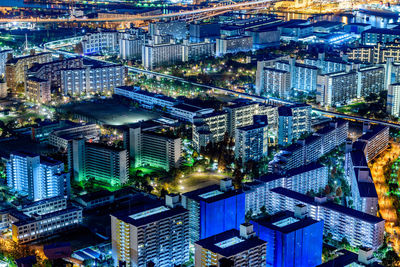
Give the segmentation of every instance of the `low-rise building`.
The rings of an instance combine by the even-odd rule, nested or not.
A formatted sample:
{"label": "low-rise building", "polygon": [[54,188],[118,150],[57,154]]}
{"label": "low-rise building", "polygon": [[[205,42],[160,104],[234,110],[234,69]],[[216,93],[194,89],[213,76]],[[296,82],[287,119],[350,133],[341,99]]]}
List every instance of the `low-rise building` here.
{"label": "low-rise building", "polygon": [[51,101],[51,85],[49,80],[47,80],[35,77],[30,77],[26,79],[25,88],[25,95],[28,100],[37,103],[43,104],[47,103]]}

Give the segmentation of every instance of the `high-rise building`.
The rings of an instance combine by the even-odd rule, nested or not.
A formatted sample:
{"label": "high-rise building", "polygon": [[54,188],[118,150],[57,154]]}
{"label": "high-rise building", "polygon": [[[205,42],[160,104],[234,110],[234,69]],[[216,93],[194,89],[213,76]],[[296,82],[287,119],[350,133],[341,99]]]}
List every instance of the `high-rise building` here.
{"label": "high-rise building", "polygon": [[50,62],[52,57],[51,53],[43,53],[35,54],[33,50],[30,55],[16,58],[12,58],[7,60],[5,68],[6,74],[6,80],[8,88],[10,89],[13,94],[17,93],[17,85],[24,84],[26,76],[26,72],[29,68],[33,66],[34,63],[43,63]]}
{"label": "high-rise building", "polygon": [[333,106],[337,105],[346,104],[352,100],[357,99],[358,81],[358,75],[356,71],[343,71],[339,72],[321,75],[318,76],[317,95],[317,102],[322,104],[324,106]]}
{"label": "high-rise building", "polygon": [[259,110],[259,103],[246,100],[238,100],[222,108],[228,112],[228,132],[231,137],[234,137],[236,132],[236,128],[247,126],[253,124],[253,116],[258,114]]}
{"label": "high-rise building", "polygon": [[270,190],[277,187],[283,187],[304,194],[311,191],[317,192],[325,187],[328,183],[328,168],[318,163],[313,162],[307,165],[292,169],[289,170],[282,174],[272,173],[256,178],[253,182],[247,183],[243,185],[246,196],[246,213],[249,212],[254,215],[261,214],[261,208],[267,206],[271,200],[271,195]]}
{"label": "high-rise building", "polygon": [[263,73],[264,77],[263,80],[264,84],[262,86],[263,89],[258,92],[262,95],[272,96],[285,99],[288,98],[291,92],[291,73],[287,71],[273,68],[264,68]]}
{"label": "high-rise building", "polygon": [[400,37],[400,30],[396,29],[375,28],[371,28],[371,29],[365,31],[361,33],[361,41],[363,45],[376,45],[379,43],[387,43],[393,42]]}
{"label": "high-rise building", "polygon": [[193,42],[202,42],[207,38],[213,40],[220,36],[220,24],[218,23],[214,23],[210,22],[206,23],[195,21],[189,25],[190,40]]}
{"label": "high-rise building", "polygon": [[227,131],[227,121],[228,115],[226,111],[222,111],[220,112],[216,112],[200,115],[202,116],[197,116],[193,118],[194,122],[192,126],[192,136],[194,147],[197,151],[201,150],[201,149],[206,147],[208,143],[216,143],[222,141]]}
{"label": "high-rise building", "polygon": [[85,59],[83,68],[77,68],[63,69],[60,74],[61,78],[61,92],[65,95],[77,95],[93,93],[112,93],[115,87],[122,86],[125,84],[125,80],[126,74],[124,66],[117,64],[106,63],[98,61]]}
{"label": "high-rise building", "polygon": [[375,188],[370,170],[364,154],[362,150],[359,150],[358,146],[360,142],[355,142],[352,149],[347,149],[350,151],[346,151],[346,157],[345,172],[348,184],[350,185],[351,191],[351,195],[353,203],[352,207],[355,209],[375,216],[378,210],[378,198],[377,193]]}
{"label": "high-rise building", "polygon": [[305,58],[304,60],[304,64],[309,65],[311,65],[319,68],[321,74],[334,73],[346,70],[346,66],[350,64],[341,58],[332,58],[326,59],[325,57],[325,53],[320,53],[319,55],[318,53],[318,58]]}
{"label": "high-rise building", "polygon": [[266,208],[268,213],[274,213],[286,210],[294,211],[294,207],[298,204],[304,204],[307,208],[307,213],[313,220],[324,221],[324,235],[331,233],[333,240],[342,241],[345,237],[352,247],[362,246],[369,247],[375,250],[381,246],[384,240],[385,224],[385,220],[347,207],[331,202],[327,202],[326,198],[315,198],[281,187],[269,190],[272,192],[272,197]]}
{"label": "high-rise building", "polygon": [[182,194],[182,201],[183,207],[189,210],[189,235],[190,243],[193,244],[197,241],[231,229],[239,229],[240,224],[244,222],[245,218],[245,193],[241,190],[234,190],[231,179],[222,179],[219,186],[215,185],[210,186]]}
{"label": "high-rise building", "polygon": [[378,94],[382,91],[388,89],[384,87],[385,83],[385,68],[381,66],[373,66],[369,67],[360,68],[357,72],[358,76],[358,80],[357,85],[358,85],[357,94],[357,98],[365,97],[370,95],[372,93]]}
{"label": "high-rise building", "polygon": [[365,144],[365,145],[362,149],[366,158],[367,162],[369,162],[382,152],[388,147],[389,141],[389,127],[380,124],[376,125],[364,124],[363,127],[363,135],[357,139]]}
{"label": "high-rise building", "polygon": [[179,62],[182,62],[182,44],[173,43],[155,44],[150,42],[142,47],[142,65],[147,69],[153,69],[160,66],[165,65],[172,65]]}
{"label": "high-rise building", "polygon": [[77,138],[83,137],[87,140],[92,140],[98,138],[100,134],[100,130],[96,124],[92,123],[88,123],[86,124],[74,124],[65,126],[60,129],[56,129],[49,134],[48,137],[49,141],[49,145],[53,146],[61,150],[67,150],[68,146],[68,143]]}
{"label": "high-rise building", "polygon": [[35,77],[30,77],[26,79],[25,88],[25,95],[28,100],[34,102],[43,104],[47,103],[51,101],[51,86],[50,81]]}
{"label": "high-rise building", "polygon": [[210,42],[208,39],[203,42],[199,43],[189,43],[189,41],[188,40],[184,40],[182,46],[182,61],[185,62],[193,60],[195,61],[210,57],[213,57],[215,54],[215,43]]}
{"label": "high-rise building", "polygon": [[266,267],[290,266],[307,267],[312,266],[316,266],[321,263],[322,256],[323,234],[324,222],[315,220],[307,216],[307,208],[303,205],[299,205],[295,207],[295,212],[285,211],[277,213],[269,217],[265,217],[249,221],[254,225],[254,230],[259,238],[267,242]]}
{"label": "high-rise building", "polygon": [[120,33],[118,38],[119,44],[119,57],[125,60],[137,59],[141,58],[142,51],[142,47],[144,44],[145,39],[145,35],[143,30],[139,28],[139,29],[133,28],[135,29],[130,29],[122,33]]}
{"label": "high-rise building", "polygon": [[253,38],[250,36],[223,36],[221,37],[216,39],[216,56],[222,56],[228,53],[234,53],[251,51],[253,46]]}
{"label": "high-rise building", "polygon": [[83,138],[74,140],[68,144],[68,154],[69,168],[73,175],[74,180],[78,181],[78,182],[92,178],[101,184],[114,186],[123,184],[128,181],[129,173],[129,159],[127,150],[113,147],[98,143],[88,142]]}
{"label": "high-rise building", "polygon": [[138,206],[126,211],[117,212],[111,215],[111,232],[112,254],[114,261],[114,266],[180,266],[189,261],[189,214],[187,210],[179,206],[179,196],[175,195],[166,195],[166,206],[159,203],[154,203]]}
{"label": "high-rise building", "polygon": [[400,83],[392,83],[394,84],[390,84],[388,88],[387,103],[387,113],[388,113],[393,116],[398,117],[400,116]]}
{"label": "high-rise building", "polygon": [[311,130],[311,106],[306,104],[297,104],[293,105],[287,106],[282,106],[278,108],[278,145],[284,146],[291,144],[294,139],[298,139],[304,134],[308,134]]}
{"label": "high-rise building", "polygon": [[293,139],[293,117],[292,110],[287,106],[282,106],[278,108],[278,145],[283,146],[290,145]]}
{"label": "high-rise building", "polygon": [[138,123],[130,126],[129,131],[129,150],[130,158],[134,160],[134,167],[147,166],[161,168],[167,171],[175,168],[179,168],[182,160],[182,149],[181,138],[178,137],[171,132],[167,131],[157,123],[154,124],[150,122]]}
{"label": "high-rise building", "polygon": [[240,230],[232,229],[195,242],[195,267],[199,267],[216,266],[221,267],[226,266],[222,263],[226,260],[232,263],[230,267],[249,266],[265,267],[265,263],[267,242],[255,236],[252,225],[248,223],[240,224]]}
{"label": "high-rise building", "polygon": [[12,190],[19,194],[27,196],[31,200],[35,201],[58,196],[68,196],[70,189],[70,178],[69,174],[64,172],[64,165],[62,162],[38,155],[26,152],[12,152],[7,163],[7,185]]}
{"label": "high-rise building", "polygon": [[13,51],[10,49],[3,49],[1,50],[0,51],[0,77],[5,77],[6,70],[5,69],[7,60],[9,56],[12,56]]}
{"label": "high-rise building", "polygon": [[268,117],[265,115],[255,115],[253,118],[254,123],[252,125],[241,127],[236,129],[235,142],[235,159],[241,159],[242,163],[247,163],[245,162],[252,161],[257,162],[268,155]]}
{"label": "high-rise building", "polygon": [[101,53],[102,54],[106,53],[115,54],[118,52],[118,31],[101,31],[94,33],[89,33],[84,36],[81,43],[82,45],[82,51],[84,55],[97,54]]}
{"label": "high-rise building", "polygon": [[149,24],[149,33],[151,36],[158,35],[170,35],[175,39],[185,39],[187,34],[188,34],[188,30],[187,23],[184,21],[177,20],[174,20],[170,21],[163,21],[153,22]]}

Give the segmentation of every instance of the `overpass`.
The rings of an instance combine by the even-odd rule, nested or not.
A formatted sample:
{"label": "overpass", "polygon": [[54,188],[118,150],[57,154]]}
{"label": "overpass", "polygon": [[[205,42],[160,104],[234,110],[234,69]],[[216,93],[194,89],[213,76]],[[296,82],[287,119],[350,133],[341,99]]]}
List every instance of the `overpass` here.
{"label": "overpass", "polygon": [[175,18],[188,17],[198,15],[202,13],[209,13],[216,12],[217,15],[220,11],[240,10],[244,10],[253,9],[275,1],[277,0],[259,0],[255,1],[251,1],[229,4],[217,5],[212,7],[208,7],[191,10],[159,15],[149,15],[145,16],[139,15],[124,16],[105,18],[19,18],[0,18],[0,23],[14,23],[21,22],[42,23],[46,23],[83,22],[119,22],[142,21],[157,20],[167,18]]}

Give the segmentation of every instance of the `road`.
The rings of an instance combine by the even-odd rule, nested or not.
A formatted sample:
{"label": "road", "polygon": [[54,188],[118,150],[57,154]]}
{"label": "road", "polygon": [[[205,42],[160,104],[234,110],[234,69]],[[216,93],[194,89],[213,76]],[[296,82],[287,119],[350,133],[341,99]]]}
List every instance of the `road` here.
{"label": "road", "polygon": [[259,0],[257,1],[253,1],[243,2],[227,5],[222,5],[213,7],[209,7],[180,12],[158,15],[153,15],[145,16],[137,15],[116,17],[106,18],[59,18],[55,19],[39,18],[12,18],[0,19],[0,23],[30,22],[33,23],[52,23],[75,22],[118,22],[141,21],[156,20],[168,18],[184,17],[198,14],[203,13],[212,12],[216,12],[224,10],[235,10],[252,9],[256,6],[275,1],[276,0]]}

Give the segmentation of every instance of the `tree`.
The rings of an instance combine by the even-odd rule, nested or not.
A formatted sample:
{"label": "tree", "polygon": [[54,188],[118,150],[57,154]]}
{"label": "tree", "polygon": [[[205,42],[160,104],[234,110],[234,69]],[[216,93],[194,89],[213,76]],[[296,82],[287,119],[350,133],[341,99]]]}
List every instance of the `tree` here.
{"label": "tree", "polygon": [[235,188],[237,189],[241,187],[243,178],[243,175],[241,171],[238,167],[236,167],[233,173],[232,181]]}
{"label": "tree", "polygon": [[342,195],[342,190],[340,186],[339,186],[336,191],[336,195],[337,197],[341,197]]}
{"label": "tree", "polygon": [[265,205],[261,207],[260,210],[263,216],[268,216],[269,214],[267,212],[266,206]]}
{"label": "tree", "polygon": [[245,222],[248,222],[252,219],[253,211],[250,207],[250,210],[247,211],[245,215]]}
{"label": "tree", "polygon": [[326,185],[324,190],[324,194],[327,195],[329,195],[331,193],[331,189],[329,185]]}

